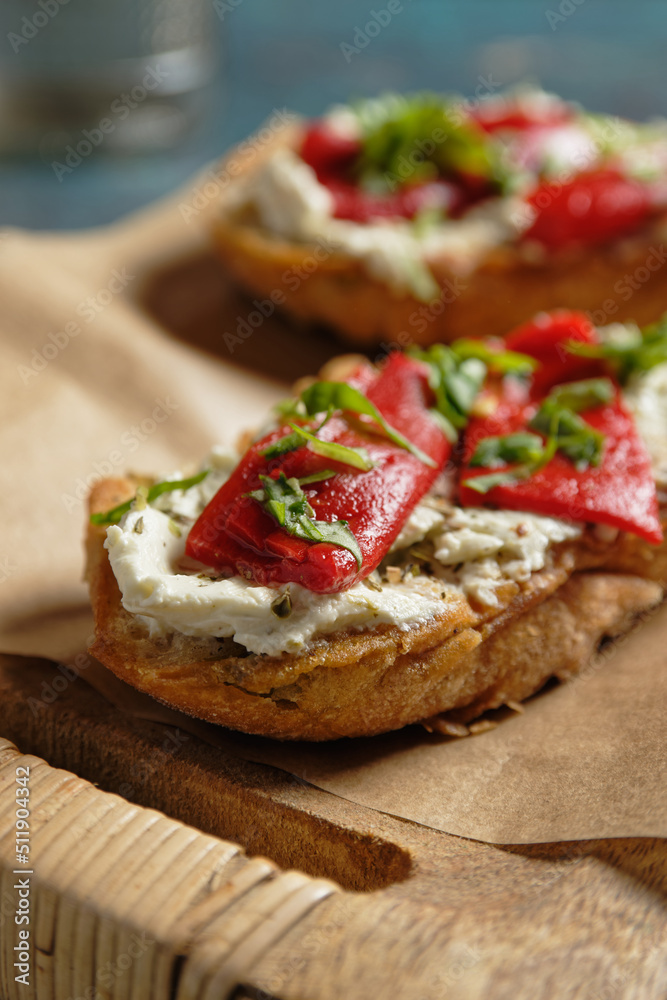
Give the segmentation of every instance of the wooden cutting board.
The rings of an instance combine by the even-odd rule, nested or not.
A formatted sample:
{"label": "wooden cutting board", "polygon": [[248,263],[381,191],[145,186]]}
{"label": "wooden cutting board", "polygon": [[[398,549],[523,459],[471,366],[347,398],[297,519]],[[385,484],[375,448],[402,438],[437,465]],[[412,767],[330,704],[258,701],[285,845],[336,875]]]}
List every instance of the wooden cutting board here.
{"label": "wooden cutting board", "polygon": [[[339,799],[275,768],[249,763],[173,728],[124,716],[81,678],[67,684],[51,662],[10,655],[0,657],[0,737],[79,779],[32,761],[34,806],[30,818],[34,860],[36,975],[29,988],[13,981],[12,956],[13,833],[16,751],[0,741],[0,870],[3,876],[0,913],[0,996],[44,1000],[107,998],[277,997],[281,1000],[388,997],[410,1000],[570,1000],[663,1000],[667,993],[666,849],[663,841],[618,839],[531,846],[495,846],[454,837]],[[245,393],[253,392],[247,370],[283,385],[314,370],[342,348],[330,335],[291,327],[274,314],[231,350],[224,336],[250,308],[225,281],[214,259],[194,234],[188,251],[176,204],[90,237],[43,237],[18,242],[15,286],[29,267],[53,293],[61,293],[68,273],[93,286],[99,300],[119,260],[142,276],[107,313],[126,323],[139,310],[167,334],[161,351],[180,341],[204,350],[196,371],[183,367],[183,378],[204,378],[206,357],[214,355],[233,365]],[[55,595],[35,588],[33,604],[4,635],[5,649],[30,649],[32,630],[42,627]],[[82,588],[63,601],[72,620],[87,622]],[[29,317],[34,278],[27,279],[13,307]],[[1,600],[11,606],[11,566],[7,565]],[[60,560],[73,547],[54,538]],[[271,861],[249,861],[236,845]],[[174,823],[126,802],[164,812]],[[71,351],[62,355],[74,372],[77,356]],[[35,551],[36,581],[45,578]],[[44,685],[57,696],[44,704]],[[72,302],[85,303],[72,284]],[[99,454],[111,454],[111,438]],[[60,511],[62,530],[72,531]]]}
{"label": "wooden cutting board", "polygon": [[[603,840],[533,846],[495,846],[450,836],[352,804],[306,784],[277,769],[245,762],[174,728],[125,717],[79,677],[43,708],[36,707],[60,673],[50,661],[7,656],[0,658],[0,732],[23,752],[37,755],[135,803],[157,809],[208,834],[243,845],[249,854],[267,857],[284,869],[297,868],[315,879],[334,879],[345,891],[332,893],[318,880],[298,885],[307,902],[280,927],[285,900],[279,892],[255,920],[264,944],[246,967],[235,966],[232,988],[216,996],[277,997],[281,1000],[385,997],[482,1000],[569,1000],[574,997],[662,1000],[667,993],[665,891],[667,884],[667,855],[663,841],[647,839]],[[108,916],[121,940],[151,923],[133,923],[131,907],[118,916],[108,885],[90,889],[85,879],[76,883],[77,847],[92,811],[107,808],[94,796],[70,827],[71,850],[64,861],[72,877],[53,888],[63,912],[83,910],[91,920]],[[162,892],[162,912],[182,922],[182,872],[165,861],[145,893]],[[135,861],[154,822],[150,813],[118,863],[116,894],[131,894]],[[170,973],[172,996],[202,996],[184,975],[198,942],[174,945],[182,960]],[[225,940],[248,908],[263,904],[250,893],[217,932]],[[225,949],[213,944],[210,968],[226,968]],[[167,998],[169,991],[129,992],[108,995]],[[47,808],[41,851],[50,843],[48,824],[58,820]],[[99,985],[99,961],[89,965],[87,985]],[[229,893],[238,874],[235,867],[227,877]],[[35,847],[34,866],[39,878],[41,856]],[[45,989],[36,997],[68,997]],[[113,943],[108,961],[124,951]]]}

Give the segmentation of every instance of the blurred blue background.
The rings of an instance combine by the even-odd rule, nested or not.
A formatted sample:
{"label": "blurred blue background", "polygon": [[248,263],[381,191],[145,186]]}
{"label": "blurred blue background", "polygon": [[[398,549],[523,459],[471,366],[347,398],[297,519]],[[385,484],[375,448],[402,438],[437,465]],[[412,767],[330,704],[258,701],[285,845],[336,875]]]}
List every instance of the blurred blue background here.
{"label": "blurred blue background", "polygon": [[[373,2],[291,0],[58,0],[2,0],[0,12],[0,224],[42,228],[80,228],[108,222],[169,192],[282,106],[315,115],[332,102],[389,89],[407,90],[424,88],[473,94],[481,80],[504,86],[528,78],[592,108],[642,119],[667,112],[667,94],[664,82],[667,5],[661,0],[435,0],[377,0]],[[98,146],[67,171],[54,167],[109,111],[117,107]],[[119,106],[125,84],[150,70],[169,79],[166,88],[157,80],[145,103],[127,100],[121,129]]]}

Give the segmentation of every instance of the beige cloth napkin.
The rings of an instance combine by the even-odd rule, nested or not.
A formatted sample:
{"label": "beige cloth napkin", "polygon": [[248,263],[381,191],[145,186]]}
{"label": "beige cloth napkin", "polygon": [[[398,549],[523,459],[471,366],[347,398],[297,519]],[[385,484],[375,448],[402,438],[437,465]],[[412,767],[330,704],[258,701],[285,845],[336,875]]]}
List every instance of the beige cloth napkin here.
{"label": "beige cloth napkin", "polygon": [[[208,222],[214,203],[192,215],[181,207],[192,204],[198,181],[172,199],[114,227],[92,233],[53,236],[8,232],[0,243],[0,334],[3,350],[1,379],[0,502],[3,542],[0,554],[0,650],[66,659],[84,646],[92,626],[82,575],[85,493],[95,477],[132,470],[161,473],[199,462],[213,442],[231,444],[242,429],[253,425],[285,390],[281,382],[237,366],[224,346],[223,332],[234,328],[242,306],[206,253]],[[667,643],[667,612],[661,611],[599,667],[593,664],[582,679],[534,698],[526,712],[481,735],[457,742],[429,736],[416,727],[378,738],[323,745],[283,745],[237,734],[178,716],[179,725],[241,757],[282,767],[339,796],[445,831],[492,842],[517,843],[605,837],[666,835],[664,716],[667,687],[663,665]],[[330,341],[313,339],[271,316],[242,354],[264,372],[301,373],[309,357],[321,359],[337,349]],[[117,681],[100,668],[86,675],[106,696],[135,714],[173,722],[174,714]],[[205,353],[175,338],[146,312],[144,290],[157,272],[158,313],[218,354]]]}

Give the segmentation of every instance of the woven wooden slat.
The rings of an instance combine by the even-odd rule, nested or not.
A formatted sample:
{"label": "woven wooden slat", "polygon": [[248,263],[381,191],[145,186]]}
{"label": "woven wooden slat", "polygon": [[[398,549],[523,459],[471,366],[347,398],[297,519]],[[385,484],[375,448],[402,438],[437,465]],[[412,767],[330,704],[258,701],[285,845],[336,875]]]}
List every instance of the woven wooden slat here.
{"label": "woven wooden slat", "polygon": [[[66,771],[51,768],[39,758],[23,756],[7,740],[0,740],[0,871],[5,914],[17,901],[16,879],[30,878],[30,984],[15,982],[14,955],[18,927],[4,916],[0,964],[2,1000],[166,1000],[175,996],[182,1000],[219,1000],[232,995],[259,957],[338,887],[325,880],[316,880],[297,872],[282,872],[272,863],[262,858],[248,859],[238,846],[201,833],[152,810],[133,806],[118,796],[103,792]],[[29,768],[31,865],[32,875],[16,875],[15,828],[16,767]]]}

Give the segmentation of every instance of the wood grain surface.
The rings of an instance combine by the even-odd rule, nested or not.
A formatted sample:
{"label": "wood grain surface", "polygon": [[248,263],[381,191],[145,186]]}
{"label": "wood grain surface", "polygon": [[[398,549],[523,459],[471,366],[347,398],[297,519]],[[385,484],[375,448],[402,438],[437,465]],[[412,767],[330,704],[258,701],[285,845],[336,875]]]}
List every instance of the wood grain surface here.
{"label": "wood grain surface", "polygon": [[[257,312],[252,299],[241,293],[224,273],[218,260],[212,250],[204,250],[199,253],[177,258],[149,272],[138,291],[137,299],[141,307],[170,334],[225,361],[290,385],[295,379],[315,373],[330,359],[350,349],[329,330],[288,320],[279,312],[272,312],[247,336],[249,314]],[[370,356],[377,355],[378,349],[371,349]]]}
{"label": "wood grain surface", "polygon": [[[323,899],[253,959],[237,981],[247,991],[233,996],[275,996],[285,1000],[385,997],[427,1000],[445,997],[493,1000],[559,1000],[567,998],[662,1000],[667,993],[665,890],[667,886],[667,853],[663,842],[649,839],[593,841],[524,847],[501,847],[460,839],[351,804],[303,783],[279,770],[242,761],[171,727],[126,718],[78,677],[47,705],[41,695],[59,673],[51,662],[6,656],[0,660],[0,732],[25,752],[36,754],[138,804],[157,809],[208,834],[242,844],[250,854],[265,855],[282,868],[298,868],[314,877],[335,879],[346,891]],[[166,914],[175,906],[180,892],[167,863],[161,876]],[[180,982],[178,996],[232,995],[199,991],[194,983]],[[136,858],[126,857],[120,885],[130,884]],[[210,961],[225,954],[216,943]],[[98,905],[105,907],[108,901],[101,890]]]}

